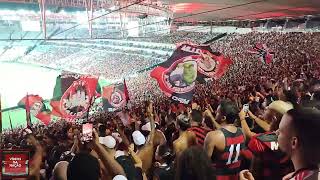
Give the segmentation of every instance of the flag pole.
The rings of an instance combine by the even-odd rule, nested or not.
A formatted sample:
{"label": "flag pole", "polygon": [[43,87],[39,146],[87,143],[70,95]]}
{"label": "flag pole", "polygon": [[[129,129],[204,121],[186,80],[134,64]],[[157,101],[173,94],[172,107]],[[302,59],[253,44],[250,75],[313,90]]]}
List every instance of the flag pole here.
{"label": "flag pole", "polygon": [[26,111],[26,116],[27,128],[31,128],[31,124],[32,126],[31,121],[30,110],[29,97],[27,96],[29,96],[27,92],[25,107]]}
{"label": "flag pole", "polygon": [[13,133],[13,129],[11,117],[9,112],[9,120],[12,133]]}
{"label": "flag pole", "polygon": [[0,145],[1,143],[0,148],[1,148],[2,143],[3,145],[2,136],[2,113],[1,100],[1,93],[0,96]]}
{"label": "flag pole", "polygon": [[87,122],[89,122],[89,113],[92,106],[95,101],[96,97],[95,99],[95,96],[94,96],[91,101],[89,105],[87,113],[87,117],[85,118],[87,118]]}

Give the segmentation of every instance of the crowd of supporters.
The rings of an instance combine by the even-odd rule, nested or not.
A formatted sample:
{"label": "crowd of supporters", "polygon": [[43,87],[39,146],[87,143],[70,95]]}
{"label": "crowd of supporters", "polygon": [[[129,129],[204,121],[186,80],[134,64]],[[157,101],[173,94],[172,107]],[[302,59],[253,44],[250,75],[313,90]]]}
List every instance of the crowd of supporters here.
{"label": "crowd of supporters", "polygon": [[221,33],[214,33],[196,32],[192,32],[192,30],[198,30],[202,28],[187,28],[188,31],[180,31],[174,32],[170,34],[166,35],[157,35],[159,36],[149,35],[151,36],[145,35],[148,37],[146,38],[132,38],[129,40],[141,41],[152,42],[170,44],[176,44],[185,41],[191,41],[197,43],[203,43],[213,38],[214,37],[219,35]]}
{"label": "crowd of supporters", "polygon": [[[33,125],[31,134],[25,129],[18,129],[4,133],[4,149],[30,149],[32,158],[30,176],[39,177],[46,179],[106,179],[118,178],[137,179],[153,178],[158,179],[238,179],[240,174],[243,178],[252,176],[258,179],[280,179],[285,175],[303,168],[304,173],[312,175],[320,161],[318,156],[319,146],[317,129],[320,128],[319,93],[320,81],[307,79],[303,82],[283,84],[269,88],[267,83],[263,83],[245,91],[241,96],[227,97],[224,92],[216,90],[218,85],[212,82],[208,82],[197,87],[197,93],[192,104],[188,106],[171,102],[165,98],[158,98],[122,111],[129,116],[124,120],[115,114],[103,112],[95,113],[90,119],[94,125],[95,129],[93,142],[86,143],[81,140],[81,125],[71,123],[61,120],[53,123],[48,126]],[[249,104],[249,110],[242,108],[244,104]]]}
{"label": "crowd of supporters", "polygon": [[[126,79],[130,98],[127,108],[118,113],[95,111],[89,119],[94,126],[93,140],[85,143],[81,137],[81,125],[60,120],[47,126],[39,124],[33,126],[30,131],[23,128],[5,132],[3,148],[10,149],[24,148],[31,151],[30,179],[96,180],[101,179],[148,179],[207,180],[216,179],[220,180],[247,179],[319,179],[320,148],[318,128],[320,129],[320,66],[319,34],[313,33],[252,33],[241,35],[233,35],[212,43],[212,48],[231,58],[233,63],[226,74],[219,80],[209,79],[202,84],[198,84],[191,105],[184,105],[173,102],[163,95],[155,81],[150,78],[150,71],[146,71]],[[274,63],[264,64],[255,56],[246,52],[256,43],[264,43],[275,52]],[[121,59],[122,64],[130,64],[130,60]]]}
{"label": "crowd of supporters", "polygon": [[63,69],[75,72],[79,72],[99,76],[103,76],[109,79],[118,79],[124,76],[129,76],[135,73],[135,72],[143,70],[147,67],[153,66],[161,62],[162,59],[150,56],[146,56],[137,54],[131,54],[123,52],[106,52],[102,50],[93,49],[87,48],[79,48],[64,46],[52,46],[40,45],[36,50],[25,56],[17,62],[30,63],[45,66],[58,69]]}
{"label": "crowd of supporters", "polygon": [[[165,61],[169,57],[173,50],[174,44],[185,41],[191,41],[197,43],[202,43],[216,36],[218,34],[186,32],[178,32],[168,36],[158,36],[140,39],[130,39],[129,42],[113,40],[99,40],[83,42],[71,42],[47,42],[39,44],[30,52],[24,55],[15,50],[16,53],[11,53],[10,49],[5,51],[1,57],[4,61],[13,60],[18,62],[39,64],[51,67],[51,68],[66,69],[89,74],[101,75],[109,79],[119,78],[131,75],[146,68]],[[228,73],[222,80],[223,84],[231,82],[241,82],[233,80],[245,76],[242,84],[246,82],[251,83],[249,78],[257,76],[261,77],[266,76],[273,78],[280,76],[286,76],[288,72],[288,68],[295,69],[299,68],[302,63],[306,69],[308,65],[313,64],[313,71],[310,73],[318,73],[316,70],[319,62],[307,63],[319,57],[318,43],[319,33],[277,32],[271,32],[265,33],[254,32],[246,34],[229,34],[221,39],[212,43],[211,48],[215,51],[220,52],[224,55],[229,57],[234,61]],[[258,60],[256,56],[247,52],[257,43],[265,43],[275,54],[274,63],[268,66],[266,66]],[[150,44],[137,42],[131,40],[149,41]],[[121,49],[113,49],[112,46],[118,47]],[[158,54],[157,50],[165,54]],[[9,58],[8,53],[13,57]],[[300,71],[293,71],[300,74]],[[87,65],[90,61],[90,66]],[[135,50],[127,49],[131,48]]]}

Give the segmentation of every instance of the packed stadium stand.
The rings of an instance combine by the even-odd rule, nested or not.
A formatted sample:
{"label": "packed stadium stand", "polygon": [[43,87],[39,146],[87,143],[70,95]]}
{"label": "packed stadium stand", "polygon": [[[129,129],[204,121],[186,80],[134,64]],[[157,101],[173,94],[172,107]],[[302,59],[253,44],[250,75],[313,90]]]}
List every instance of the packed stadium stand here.
{"label": "packed stadium stand", "polygon": [[320,125],[320,1],[312,0],[279,1],[275,0],[204,0],[198,1],[170,0],[0,0],[0,158],[1,164],[0,179],[77,180],[252,180],[320,180],[320,154],[319,131]]}

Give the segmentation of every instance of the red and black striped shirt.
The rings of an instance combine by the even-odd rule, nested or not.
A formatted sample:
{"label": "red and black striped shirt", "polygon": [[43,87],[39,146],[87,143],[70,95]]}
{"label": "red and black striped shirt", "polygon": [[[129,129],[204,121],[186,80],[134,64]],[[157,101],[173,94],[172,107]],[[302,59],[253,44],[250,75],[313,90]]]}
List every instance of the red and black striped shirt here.
{"label": "red and black striped shirt", "polygon": [[242,159],[245,157],[251,156],[251,154],[248,150],[245,144],[245,138],[243,133],[241,129],[237,127],[237,132],[233,133],[223,128],[221,128],[221,130],[225,137],[225,148],[223,152],[218,152],[212,155],[211,159],[213,164],[213,166],[216,171],[216,179],[219,180],[238,180],[239,178],[239,173],[241,169],[240,168]]}
{"label": "red and black striped shirt", "polygon": [[260,158],[262,163],[264,163],[260,165],[263,166],[263,171],[261,175],[260,179],[267,180],[273,180],[282,179],[282,177],[289,173],[293,171],[293,166],[290,159],[289,158],[286,154],[280,151],[277,139],[277,135],[273,132],[267,132],[265,133],[259,134],[251,138],[249,142],[248,147],[252,152],[254,155]]}
{"label": "red and black striped shirt", "polygon": [[203,128],[203,127],[198,126],[194,126],[190,128],[189,127],[188,131],[192,132],[196,135],[197,143],[198,145],[202,146],[204,145],[204,141],[206,136],[209,131]]}

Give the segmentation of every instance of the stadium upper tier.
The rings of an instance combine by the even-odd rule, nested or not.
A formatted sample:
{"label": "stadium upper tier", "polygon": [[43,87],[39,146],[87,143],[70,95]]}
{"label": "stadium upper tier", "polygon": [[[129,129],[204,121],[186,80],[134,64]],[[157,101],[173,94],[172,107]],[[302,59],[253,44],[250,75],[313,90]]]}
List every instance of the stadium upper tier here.
{"label": "stadium upper tier", "polygon": [[[179,32],[171,36],[167,36],[144,38],[135,38],[128,40],[98,39],[96,40],[50,40],[44,41],[40,40],[26,41],[1,41],[0,46],[0,61],[12,61],[39,65],[62,70],[66,70],[97,75],[101,75],[109,79],[117,79],[126,76],[130,76],[154,66],[168,59],[175,47],[175,43],[186,41],[190,41],[198,43],[202,43],[215,37],[218,34],[203,33]],[[292,46],[286,42],[293,41],[297,47],[295,50],[298,54],[309,51],[311,47],[316,47],[317,41],[313,38],[320,38],[314,33],[290,33],[278,32],[264,33],[252,32],[247,34],[230,34],[223,38],[211,44],[213,50],[220,52],[229,57],[236,62],[242,62],[253,55],[248,54],[247,50],[251,48],[256,43],[265,43],[276,52],[276,59],[277,62],[287,58],[291,51],[286,53],[285,49]],[[304,48],[295,42],[300,39],[307,39],[314,44],[306,44]],[[258,40],[249,41],[247,37],[258,36]],[[309,54],[318,54],[318,47],[311,49],[315,52]],[[275,35],[279,38],[277,40],[273,39]],[[257,59],[251,63],[258,63]],[[275,43],[281,40],[282,43]],[[281,54],[277,52],[281,50]],[[227,75],[232,76],[232,73]]]}
{"label": "stadium upper tier", "polygon": [[143,70],[148,67],[153,66],[167,59],[174,49],[175,45],[169,44],[156,43],[132,41],[108,40],[85,40],[79,41],[73,40],[75,41],[4,41],[0,45],[0,61],[10,61],[26,63],[39,65],[62,70],[66,70],[83,73],[87,73],[97,75],[102,75],[111,79],[119,78],[122,76],[127,76]]}
{"label": "stadium upper tier", "polygon": [[[84,73],[89,73],[99,75],[103,75],[111,79],[134,74],[166,60],[172,53],[176,45],[174,44],[183,41],[191,41],[199,43],[202,43],[218,34],[193,33],[187,32],[176,33],[176,36],[167,36],[148,38],[135,38],[128,40],[115,40],[109,39],[87,40],[55,40],[57,41],[50,40],[44,41],[40,40],[20,41],[1,41],[0,46],[0,61],[9,61],[20,62],[39,65],[57,69],[73,71]],[[30,33],[29,35],[36,35],[36,33]]]}

